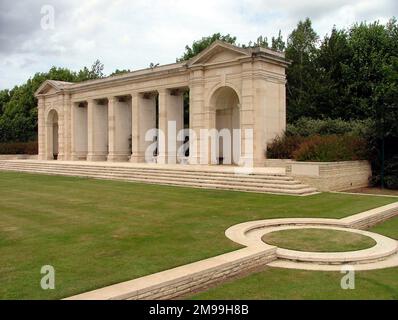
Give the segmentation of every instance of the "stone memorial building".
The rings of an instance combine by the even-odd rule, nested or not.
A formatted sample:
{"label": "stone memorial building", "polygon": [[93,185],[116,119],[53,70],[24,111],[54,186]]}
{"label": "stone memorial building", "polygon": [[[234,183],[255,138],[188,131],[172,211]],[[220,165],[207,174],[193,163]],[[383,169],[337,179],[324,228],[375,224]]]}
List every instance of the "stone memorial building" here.
{"label": "stone memorial building", "polygon": [[[39,160],[56,160],[118,161],[146,162],[145,152],[154,141],[145,138],[150,129],[158,129],[162,134],[157,137],[153,161],[161,164],[174,163],[199,163],[204,147],[210,149],[212,145],[199,133],[203,129],[229,130],[240,129],[238,148],[233,144],[239,157],[233,162],[242,166],[250,159],[255,166],[264,166],[266,143],[285,130],[286,118],[285,70],[288,64],[283,54],[264,48],[242,48],[216,40],[212,45],[190,60],[136,71],[100,79],[76,83],[48,80],[41,85],[35,94],[38,99],[38,122]],[[189,150],[185,159],[178,157],[177,150],[184,141],[184,137],[176,143],[172,143],[170,122],[174,124],[177,134],[182,128],[190,129],[188,144]],[[232,142],[220,139],[217,159],[223,159],[222,144]]]}

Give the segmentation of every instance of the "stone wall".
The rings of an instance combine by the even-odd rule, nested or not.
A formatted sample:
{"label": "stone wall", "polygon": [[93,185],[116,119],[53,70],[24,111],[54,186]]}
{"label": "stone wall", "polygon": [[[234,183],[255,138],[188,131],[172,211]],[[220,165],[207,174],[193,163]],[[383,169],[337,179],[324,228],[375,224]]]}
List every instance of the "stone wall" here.
{"label": "stone wall", "polygon": [[147,300],[154,299],[158,300],[175,298],[187,295],[193,292],[237,275],[265,265],[270,262],[276,259],[276,247],[271,249],[259,248],[245,248],[228,253],[171,269],[129,281],[124,282],[82,294],[67,298],[66,300],[97,300],[119,299],[128,300]]}
{"label": "stone wall", "polygon": [[0,155],[0,160],[23,160],[27,159],[32,160],[36,160],[38,159],[38,155],[19,154],[11,154],[3,155],[4,154]]}
{"label": "stone wall", "polygon": [[371,174],[371,167],[369,161],[352,161],[330,162],[305,162],[283,159],[266,159],[265,166],[284,167],[286,171],[286,174],[293,176],[302,182],[316,188],[320,191],[340,191],[369,186],[368,185]]}

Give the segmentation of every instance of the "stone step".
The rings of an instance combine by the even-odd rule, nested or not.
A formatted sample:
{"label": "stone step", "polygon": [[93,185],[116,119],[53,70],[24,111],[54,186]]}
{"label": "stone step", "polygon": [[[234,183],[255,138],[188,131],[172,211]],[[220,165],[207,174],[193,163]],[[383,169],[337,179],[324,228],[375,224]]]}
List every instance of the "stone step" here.
{"label": "stone step", "polygon": [[[110,179],[114,178],[119,180],[121,179],[125,180],[144,181],[155,180],[161,182],[183,182],[195,184],[209,184],[226,185],[226,183],[219,179],[192,179],[181,177],[167,178],[154,175],[138,175],[132,176],[121,174],[115,174],[107,171],[106,176],[103,171],[101,172],[68,170],[64,171],[60,170],[42,169],[37,168],[35,169],[29,169],[13,168],[13,170],[18,171],[25,170],[23,171],[40,173],[59,174],[68,173],[68,175],[98,177],[105,177]],[[300,190],[309,188],[309,186],[297,183],[292,185],[288,184],[277,184],[265,181],[260,183],[248,182],[238,180],[229,182],[228,185],[242,187],[253,187],[261,189],[266,188],[270,188],[294,190]]]}
{"label": "stone step", "polygon": [[[140,172],[135,173],[125,172],[122,170],[106,170],[107,173],[115,177],[131,177],[154,178],[152,177],[163,179],[176,179],[194,181],[211,181],[237,183],[248,185],[256,185],[283,186],[290,189],[296,189],[304,186],[309,187],[297,181],[291,180],[284,181],[284,180],[263,179],[259,180],[260,179],[255,180],[244,176],[238,176],[234,178],[230,177],[221,177],[208,175],[202,176],[192,176],[183,174],[177,175],[179,176],[168,174],[159,174]],[[72,173],[81,174],[88,172],[95,174],[101,174],[105,171],[92,168],[88,169],[76,168],[60,168],[36,167],[6,166],[2,168],[8,168],[17,170],[19,169],[40,170],[49,171],[60,170],[60,172],[65,171]]]}
{"label": "stone step", "polygon": [[[4,170],[56,175],[87,177],[101,179],[109,179],[125,181],[133,181],[154,184],[194,187],[199,188],[219,189],[252,192],[284,194],[297,195],[307,195],[315,192],[317,190],[294,180],[290,177],[279,175],[259,175],[255,174],[247,176],[224,172],[223,173],[208,171],[204,173],[197,171],[171,169],[131,168],[109,166],[87,165],[73,165],[60,163],[56,164],[24,162],[0,161],[0,170]],[[280,178],[290,178],[288,179],[278,179]]]}
{"label": "stone step", "polygon": [[277,173],[273,174],[269,173],[265,174],[260,173],[244,175],[231,172],[200,171],[195,170],[183,169],[179,170],[175,169],[168,169],[142,168],[120,167],[107,166],[93,165],[80,165],[39,163],[35,163],[31,162],[27,163],[16,162],[12,163],[9,161],[0,161],[0,164],[16,166],[25,166],[23,167],[32,166],[49,167],[78,168],[82,168],[89,169],[96,168],[102,170],[118,170],[124,172],[145,172],[164,173],[168,174],[183,173],[189,175],[202,177],[207,175],[225,177],[232,177],[236,178],[237,176],[250,177],[251,179],[260,180],[265,178],[286,181],[293,181],[294,179],[285,175],[279,174]]}
{"label": "stone step", "polygon": [[[0,163],[0,167],[17,168],[32,168],[30,169],[41,168],[52,169],[71,170],[69,171],[76,170],[80,171],[82,170],[86,170],[102,172],[104,171],[122,174],[125,175],[131,174],[138,175],[147,175],[156,174],[156,176],[172,177],[176,177],[176,172],[167,172],[167,170],[159,171],[161,172],[142,170],[126,170],[123,168],[119,168],[115,169],[111,167],[112,168],[101,167],[99,168],[95,167],[63,166],[48,166],[26,165],[23,166],[19,165],[7,164],[2,166]],[[180,176],[199,179],[207,178],[212,179],[222,179],[226,181],[238,181],[265,182],[272,181],[275,183],[295,184],[299,184],[301,182],[296,181],[290,177],[285,177],[289,179],[279,179],[282,177],[266,176],[258,177],[251,175],[233,174],[226,176],[222,176],[217,174],[213,174],[209,173],[205,174],[196,173],[192,174],[191,172],[182,171],[177,174]]]}
{"label": "stone step", "polygon": [[[283,187],[278,188],[266,187],[257,186],[257,187],[242,186],[236,185],[226,184],[196,183],[180,181],[163,180],[155,179],[126,178],[121,177],[122,178],[116,178],[116,180],[142,182],[154,184],[185,186],[195,187],[199,188],[220,189],[242,191],[253,192],[268,193],[283,194],[302,195],[311,194],[317,191],[313,188],[305,188],[294,190],[290,190]],[[71,176],[76,176],[93,178],[102,179],[115,180],[114,176],[104,174],[100,175],[96,175],[88,173],[80,174],[55,171],[57,172],[50,172],[46,170],[9,169],[13,171],[33,173],[56,175]]]}

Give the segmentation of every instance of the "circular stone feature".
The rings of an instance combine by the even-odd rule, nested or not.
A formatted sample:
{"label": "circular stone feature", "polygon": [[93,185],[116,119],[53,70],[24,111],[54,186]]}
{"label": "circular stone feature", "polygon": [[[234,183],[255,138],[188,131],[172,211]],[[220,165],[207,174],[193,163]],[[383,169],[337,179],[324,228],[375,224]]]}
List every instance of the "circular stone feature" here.
{"label": "circular stone feature", "polygon": [[311,228],[301,228],[299,229],[290,229],[270,232],[264,235],[262,239],[266,244],[277,246],[277,247],[291,250],[311,252],[342,252],[362,250],[370,248],[376,245],[376,241],[370,237],[347,231],[334,230]]}

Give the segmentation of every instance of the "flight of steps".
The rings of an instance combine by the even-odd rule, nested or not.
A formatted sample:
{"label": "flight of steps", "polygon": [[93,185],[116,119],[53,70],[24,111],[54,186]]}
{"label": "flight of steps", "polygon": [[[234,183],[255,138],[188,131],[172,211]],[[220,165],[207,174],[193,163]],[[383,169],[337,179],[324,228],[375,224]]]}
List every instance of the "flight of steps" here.
{"label": "flight of steps", "polygon": [[36,173],[55,175],[86,177],[101,179],[109,179],[142,182],[147,183],[178,186],[187,186],[191,187],[220,189],[253,192],[298,195],[307,195],[315,193],[316,189],[301,183],[293,178],[283,174],[271,173],[257,173],[249,175],[237,174],[233,172],[202,170],[204,171],[192,170],[185,166],[180,169],[172,168],[134,167],[91,164],[78,164],[58,162],[19,161],[4,160],[0,162],[0,170]]}

